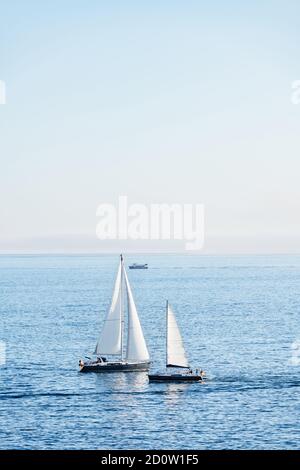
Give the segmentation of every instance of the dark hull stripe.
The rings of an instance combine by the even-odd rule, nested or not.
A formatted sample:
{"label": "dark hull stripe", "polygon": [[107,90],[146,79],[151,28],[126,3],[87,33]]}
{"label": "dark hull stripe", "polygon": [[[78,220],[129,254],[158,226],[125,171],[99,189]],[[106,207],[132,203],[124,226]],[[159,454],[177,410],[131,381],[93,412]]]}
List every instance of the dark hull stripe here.
{"label": "dark hull stripe", "polygon": [[152,375],[148,375],[149,381],[162,382],[197,382],[202,380],[202,378],[201,377],[191,376],[172,376]]}
{"label": "dark hull stripe", "polygon": [[150,364],[148,363],[140,363],[138,364],[112,364],[100,365],[102,364],[96,365],[84,365],[80,370],[80,372],[91,372],[99,373],[122,372],[131,372],[140,371],[140,372],[149,370]]}

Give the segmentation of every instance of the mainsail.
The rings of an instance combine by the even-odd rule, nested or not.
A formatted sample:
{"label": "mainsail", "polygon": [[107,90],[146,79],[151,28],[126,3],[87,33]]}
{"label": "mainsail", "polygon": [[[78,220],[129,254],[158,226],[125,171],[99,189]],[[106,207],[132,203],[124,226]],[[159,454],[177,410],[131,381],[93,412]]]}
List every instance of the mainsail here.
{"label": "mainsail", "polygon": [[149,355],[148,351],[141,326],[132,293],[126,272],[124,267],[124,275],[127,293],[128,307],[128,323],[127,346],[126,359],[130,361],[149,361]]}
{"label": "mainsail", "polygon": [[122,258],[119,265],[114,288],[112,300],[106,320],[97,344],[95,350],[95,354],[100,355],[109,354],[121,354],[122,346],[122,272]]}
{"label": "mainsail", "polygon": [[185,368],[189,367],[188,361],[185,352],[181,336],[174,313],[167,302],[167,363],[167,367],[180,367]]}

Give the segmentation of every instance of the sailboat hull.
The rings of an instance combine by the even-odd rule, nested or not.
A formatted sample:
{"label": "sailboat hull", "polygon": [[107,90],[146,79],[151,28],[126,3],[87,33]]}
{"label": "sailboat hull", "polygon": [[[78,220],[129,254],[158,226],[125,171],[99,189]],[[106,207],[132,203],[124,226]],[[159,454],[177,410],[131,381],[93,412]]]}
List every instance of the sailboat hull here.
{"label": "sailboat hull", "polygon": [[198,375],[188,374],[149,374],[148,377],[150,382],[197,382],[202,381],[202,376]]}
{"label": "sailboat hull", "polygon": [[150,362],[136,362],[138,363],[130,362],[106,362],[104,363],[86,363],[80,367],[80,372],[110,373],[117,372],[139,372],[148,371],[150,366]]}

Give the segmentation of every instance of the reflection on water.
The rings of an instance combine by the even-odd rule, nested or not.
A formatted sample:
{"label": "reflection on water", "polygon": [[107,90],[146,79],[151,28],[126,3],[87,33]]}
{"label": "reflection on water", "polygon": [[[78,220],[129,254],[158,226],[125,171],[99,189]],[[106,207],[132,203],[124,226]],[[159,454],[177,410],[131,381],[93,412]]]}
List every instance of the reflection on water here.
{"label": "reflection on water", "polygon": [[96,388],[100,392],[108,389],[112,392],[121,392],[125,390],[130,390],[131,393],[137,392],[141,392],[145,387],[148,382],[148,378],[147,373],[143,372],[131,372],[127,373],[123,372],[117,372],[113,373],[95,373]]}
{"label": "reflection on water", "polygon": [[163,383],[159,385],[165,386],[165,389],[164,400],[167,405],[171,405],[178,404],[181,399],[185,399],[182,396],[192,384],[184,383],[169,383],[163,384]]}
{"label": "reflection on water", "polygon": [[99,394],[109,395],[114,394],[114,400],[121,401],[126,400],[127,404],[129,404],[135,400],[137,394],[161,395],[164,402],[167,406],[179,403],[180,400],[185,398],[184,395],[187,391],[194,387],[201,387],[206,382],[188,383],[173,382],[149,383],[147,372],[133,372],[131,373],[117,372],[115,373],[101,373],[95,374],[96,389]]}

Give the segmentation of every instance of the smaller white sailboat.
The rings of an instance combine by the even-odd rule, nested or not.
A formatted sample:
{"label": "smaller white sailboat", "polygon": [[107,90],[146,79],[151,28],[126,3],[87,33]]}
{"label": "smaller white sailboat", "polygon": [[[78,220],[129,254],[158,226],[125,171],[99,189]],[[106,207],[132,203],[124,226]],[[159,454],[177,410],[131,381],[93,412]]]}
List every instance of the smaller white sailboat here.
{"label": "smaller white sailboat", "polygon": [[166,368],[178,368],[185,369],[185,371],[181,373],[169,372],[162,373],[148,374],[149,381],[156,382],[194,382],[203,380],[205,375],[204,371],[196,369],[195,374],[191,369],[186,355],[181,335],[174,313],[167,300],[166,309]]}
{"label": "smaller white sailboat", "polygon": [[[79,360],[80,372],[119,372],[142,371],[148,371],[150,364],[150,359],[131,289],[125,268],[122,255],[121,254],[112,299],[108,314],[94,352],[95,360],[83,361]],[[125,313],[123,297],[126,292],[127,300],[127,338],[126,351],[124,351],[125,323]],[[108,360],[106,356],[117,356],[117,360]]]}

